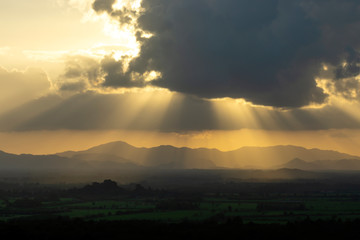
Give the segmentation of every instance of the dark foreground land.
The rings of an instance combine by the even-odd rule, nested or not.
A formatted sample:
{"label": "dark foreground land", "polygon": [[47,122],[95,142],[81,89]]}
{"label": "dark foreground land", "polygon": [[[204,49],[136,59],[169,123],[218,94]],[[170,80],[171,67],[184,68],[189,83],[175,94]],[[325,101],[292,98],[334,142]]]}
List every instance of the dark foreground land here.
{"label": "dark foreground land", "polygon": [[[360,172],[334,172],[310,173],[284,169],[280,171],[209,171],[201,170],[170,171],[146,173],[138,182],[116,182],[109,179],[96,182],[78,183],[50,183],[48,178],[31,177],[3,178],[0,182],[0,237],[33,237],[37,239],[63,239],[67,238],[96,239],[140,237],[157,236],[157,239],[169,239],[222,238],[229,236],[246,239],[263,239],[272,236],[282,239],[309,239],[329,237],[337,237],[343,239],[360,237]],[[273,176],[289,176],[279,178]]]}
{"label": "dark foreground land", "polygon": [[360,235],[359,227],[360,223],[358,220],[349,222],[341,222],[332,220],[322,221],[312,221],[308,220],[299,222],[289,223],[284,225],[276,224],[255,224],[251,223],[245,224],[236,219],[222,223],[214,221],[172,223],[168,223],[152,221],[86,221],[78,219],[74,220],[59,218],[60,219],[26,221],[22,220],[0,223],[0,236],[4,239],[15,239],[19,238],[34,239],[139,239],[143,238],[156,239],[359,239]]}

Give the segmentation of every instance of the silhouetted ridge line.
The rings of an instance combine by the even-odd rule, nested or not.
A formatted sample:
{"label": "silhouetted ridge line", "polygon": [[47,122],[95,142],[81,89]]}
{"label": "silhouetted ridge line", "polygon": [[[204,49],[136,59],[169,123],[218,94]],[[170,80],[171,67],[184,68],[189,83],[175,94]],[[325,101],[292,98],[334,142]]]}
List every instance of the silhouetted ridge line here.
{"label": "silhouetted ridge line", "polygon": [[150,148],[140,147],[135,147],[125,142],[117,141],[93,147],[83,151],[69,151],[52,155],[37,155],[25,154],[19,155],[0,152],[0,167],[3,169],[14,169],[18,168],[27,169],[41,168],[66,169],[109,169],[114,170],[118,169],[143,168],[172,169],[213,169],[226,168],[259,169],[296,168],[304,170],[360,170],[360,157],[334,151],[330,150],[310,149],[290,145],[286,146],[256,147],[243,147],[235,150],[223,152],[216,149],[179,147],[180,148],[169,145],[164,145]]}

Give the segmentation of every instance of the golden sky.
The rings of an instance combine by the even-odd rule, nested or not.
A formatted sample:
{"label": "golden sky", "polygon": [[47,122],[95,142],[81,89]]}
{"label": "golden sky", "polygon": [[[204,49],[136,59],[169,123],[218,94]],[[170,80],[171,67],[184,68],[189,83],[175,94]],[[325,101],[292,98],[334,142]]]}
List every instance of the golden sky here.
{"label": "golden sky", "polygon": [[[166,145],[217,148],[221,150],[230,150],[245,146],[296,145],[311,148],[329,149],[360,155],[360,52],[360,37],[351,33],[360,26],[360,19],[346,18],[360,9],[359,2],[348,0],[346,6],[339,0],[330,5],[313,7],[308,0],[302,0],[300,4],[292,3],[276,5],[276,1],[269,1],[256,8],[256,2],[231,1],[228,6],[217,0],[206,2],[184,0],[181,4],[173,1],[136,0],[17,0],[19,1],[0,1],[0,149],[8,152],[41,154],[84,149],[107,142],[121,140],[137,146],[149,146]],[[332,23],[329,13],[337,13],[338,23]]]}

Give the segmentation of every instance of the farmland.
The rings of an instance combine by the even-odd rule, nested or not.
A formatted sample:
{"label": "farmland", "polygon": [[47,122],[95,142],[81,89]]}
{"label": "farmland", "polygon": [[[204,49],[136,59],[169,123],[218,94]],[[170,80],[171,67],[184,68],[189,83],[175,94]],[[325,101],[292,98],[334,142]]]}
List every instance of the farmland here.
{"label": "farmland", "polygon": [[24,191],[20,193],[8,192],[2,192],[0,204],[0,221],[10,221],[16,219],[52,219],[60,217],[71,219],[81,219],[87,221],[130,221],[137,220],[156,221],[170,223],[180,223],[185,221],[200,222],[211,220],[221,223],[233,219],[240,219],[245,223],[272,223],[285,224],[289,222],[302,221],[306,219],[315,220],[335,220],[350,221],[360,218],[360,190],[355,186],[351,189],[343,189],[331,191],[323,191],[324,186],[320,184],[318,191],[305,192],[306,188],[310,183],[296,183],[290,184],[284,189],[282,183],[236,183],[222,184],[222,188],[216,187],[208,188],[200,186],[196,189],[174,189],[170,190],[145,188],[139,184],[128,186],[119,186],[110,179],[101,183],[93,183],[80,188],[65,190],[52,189],[45,191],[40,185],[38,190]]}

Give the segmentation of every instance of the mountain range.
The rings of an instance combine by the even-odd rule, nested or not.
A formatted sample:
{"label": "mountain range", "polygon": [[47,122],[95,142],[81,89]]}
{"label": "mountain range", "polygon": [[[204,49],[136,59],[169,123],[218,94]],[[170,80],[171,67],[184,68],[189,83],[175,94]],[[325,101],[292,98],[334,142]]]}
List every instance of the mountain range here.
{"label": "mountain range", "polygon": [[0,166],[1,170],[12,169],[28,170],[37,169],[117,169],[140,168],[173,169],[225,169],[229,168],[246,169],[267,169],[290,168],[305,170],[360,170],[360,157],[329,150],[311,149],[295,146],[248,147],[243,147],[236,150],[226,152],[215,149],[199,148],[195,149],[183,147],[182,148],[166,145],[151,148],[135,147],[124,142],[119,141],[101,145],[82,151],[70,151],[49,155],[36,155],[24,154],[18,155],[2,152],[0,150]]}
{"label": "mountain range", "polygon": [[198,168],[209,169],[218,167],[223,168],[267,169],[280,167],[295,158],[310,162],[322,160],[336,161],[344,159],[349,159],[360,160],[360,157],[346,154],[334,151],[314,149],[308,149],[296,146],[249,147],[243,147],[236,150],[224,152],[216,149],[210,149],[202,148],[194,149],[185,147],[181,148],[170,146],[161,146],[150,148],[137,148],[124,142],[113,142],[91,148],[83,151],[58,153],[59,156],[86,161],[115,161],[125,163],[132,163],[137,165],[150,167],[155,166],[169,168]]}
{"label": "mountain range", "polygon": [[294,169],[309,170],[313,171],[322,170],[337,170],[341,171],[346,170],[360,170],[360,163],[358,159],[351,159],[329,160],[318,160],[311,162],[305,161],[301,159],[297,158],[294,158],[294,159],[285,164],[280,167],[285,168],[289,168]]}

